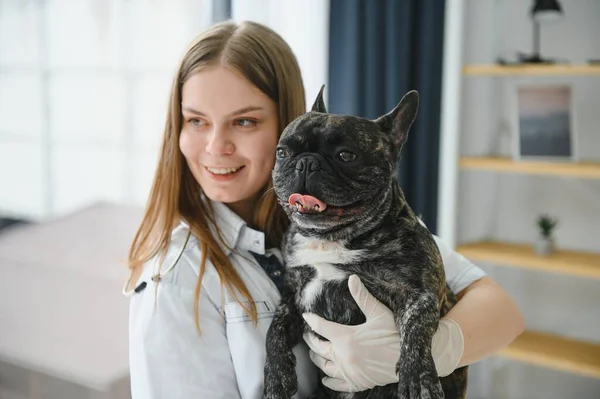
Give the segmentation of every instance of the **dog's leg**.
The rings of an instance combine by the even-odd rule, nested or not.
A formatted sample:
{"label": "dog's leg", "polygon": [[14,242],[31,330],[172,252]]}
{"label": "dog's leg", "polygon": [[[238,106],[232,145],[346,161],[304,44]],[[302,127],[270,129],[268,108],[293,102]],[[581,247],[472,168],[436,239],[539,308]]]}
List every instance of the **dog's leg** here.
{"label": "dog's leg", "polygon": [[281,301],[267,333],[266,342],[266,358],[264,384],[264,399],[290,398],[297,392],[298,386],[296,371],[296,359],[292,349],[302,338],[304,321],[294,300],[294,292],[284,292]]}
{"label": "dog's leg", "polygon": [[420,291],[411,291],[397,298],[397,306],[394,310],[397,325],[400,333],[401,343],[401,354],[395,370],[399,373],[399,399],[419,399],[423,398],[444,399],[444,394],[431,353],[432,338],[437,328],[439,320],[439,313],[438,302],[432,293]]}

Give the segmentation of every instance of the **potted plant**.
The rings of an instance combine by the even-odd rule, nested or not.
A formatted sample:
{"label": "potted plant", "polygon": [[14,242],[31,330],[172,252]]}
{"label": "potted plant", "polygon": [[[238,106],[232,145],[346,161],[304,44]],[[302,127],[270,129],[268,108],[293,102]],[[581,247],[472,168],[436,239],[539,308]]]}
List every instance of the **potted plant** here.
{"label": "potted plant", "polygon": [[557,224],[557,220],[549,216],[544,214],[539,217],[537,221],[538,226],[539,230],[539,235],[538,239],[536,243],[536,252],[540,255],[548,255],[555,251],[555,245],[554,240],[553,231]]}

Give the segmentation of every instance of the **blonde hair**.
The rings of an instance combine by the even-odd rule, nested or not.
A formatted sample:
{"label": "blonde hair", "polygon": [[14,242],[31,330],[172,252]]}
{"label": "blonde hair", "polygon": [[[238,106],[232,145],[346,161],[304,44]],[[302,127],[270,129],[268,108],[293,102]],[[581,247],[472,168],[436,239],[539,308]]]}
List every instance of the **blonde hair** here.
{"label": "blonde hair", "polygon": [[[258,23],[226,21],[213,26],[198,36],[191,44],[182,58],[172,85],[167,116],[158,163],[143,219],[130,247],[128,262],[132,274],[146,262],[157,255],[166,253],[170,243],[170,236],[174,225],[183,219],[188,223],[193,234],[199,239],[201,252],[200,272],[196,284],[194,306],[196,327],[199,331],[198,301],[207,258],[214,266],[222,283],[256,323],[257,312],[248,289],[217,241],[222,239],[210,206],[201,201],[201,189],[189,169],[179,148],[179,138],[182,126],[181,94],[184,83],[193,75],[205,68],[220,65],[235,69],[277,104],[279,135],[286,125],[306,111],[304,88],[298,63],[288,44],[274,31]],[[288,219],[279,205],[269,183],[263,190],[255,210],[253,226],[265,233],[267,246],[279,246],[288,224]],[[211,224],[218,233],[218,237],[212,236],[210,228]]]}

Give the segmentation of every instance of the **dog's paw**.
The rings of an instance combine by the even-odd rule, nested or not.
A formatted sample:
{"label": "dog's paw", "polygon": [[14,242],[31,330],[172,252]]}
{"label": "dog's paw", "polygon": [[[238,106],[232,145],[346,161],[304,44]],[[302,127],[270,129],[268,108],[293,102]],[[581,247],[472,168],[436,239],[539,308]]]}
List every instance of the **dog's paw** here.
{"label": "dog's paw", "polygon": [[412,361],[400,360],[395,368],[399,374],[398,395],[399,399],[444,399],[444,393],[432,358],[430,356],[425,358],[415,359]]}
{"label": "dog's paw", "polygon": [[294,359],[286,359],[286,361],[271,363],[267,363],[265,368],[264,391],[263,399],[289,399],[298,391],[298,384],[295,367],[295,363]]}

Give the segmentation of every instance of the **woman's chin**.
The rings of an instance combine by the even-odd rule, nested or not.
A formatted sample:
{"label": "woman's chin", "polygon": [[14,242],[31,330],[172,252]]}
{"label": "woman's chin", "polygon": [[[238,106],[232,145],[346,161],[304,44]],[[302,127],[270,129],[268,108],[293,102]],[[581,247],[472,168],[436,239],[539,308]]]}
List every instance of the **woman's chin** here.
{"label": "woman's chin", "polygon": [[219,202],[228,205],[255,203],[257,198],[257,194],[250,193],[246,190],[240,190],[240,187],[239,187],[228,190],[221,188],[217,189],[211,188],[207,189],[203,189],[204,195],[214,202]]}

